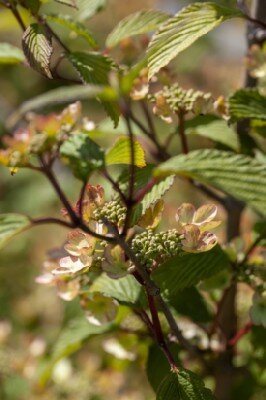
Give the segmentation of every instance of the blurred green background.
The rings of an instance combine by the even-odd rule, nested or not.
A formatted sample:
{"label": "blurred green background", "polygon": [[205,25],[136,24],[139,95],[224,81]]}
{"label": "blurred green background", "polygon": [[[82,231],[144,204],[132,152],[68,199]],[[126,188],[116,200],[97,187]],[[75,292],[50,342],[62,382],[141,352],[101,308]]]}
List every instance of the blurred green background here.
{"label": "blurred green background", "polygon": [[[54,342],[63,324],[77,314],[79,309],[76,303],[64,303],[57,297],[53,288],[41,287],[35,283],[35,277],[39,274],[48,249],[61,245],[65,237],[64,229],[53,226],[35,228],[17,237],[2,250],[0,260],[0,399],[7,400],[65,399],[70,400],[148,400],[154,397],[146,381],[145,372],[145,346],[140,343],[134,337],[120,338],[128,352],[121,360],[116,356],[109,354],[108,347],[98,339],[94,340],[72,358],[63,360],[55,367],[51,381],[46,389],[40,389],[36,383],[36,372],[40,367],[42,356]],[[185,87],[193,87],[212,92],[215,96],[226,95],[241,85],[244,77],[243,59],[245,52],[245,27],[242,22],[234,21],[225,24],[210,35],[179,56],[172,67],[178,74],[179,82]],[[43,216],[57,214],[60,206],[52,190],[44,178],[33,172],[21,171],[12,177],[6,169],[0,168],[0,212],[20,212],[35,216]],[[55,87],[62,85],[60,81],[49,81],[28,68],[20,66],[0,66],[0,133],[5,134],[5,122],[9,115],[24,101]],[[105,37],[121,18],[137,10],[153,7],[174,13],[190,2],[175,0],[109,0],[107,8],[86,23],[103,46]],[[183,200],[191,200],[192,194],[194,203],[199,204],[202,199],[197,192],[193,194],[189,185],[183,184],[182,194],[177,181],[175,188],[168,195],[169,204],[166,211],[164,225],[170,224],[175,209]],[[20,46],[21,32],[10,12],[0,7],[0,41],[7,42]],[[73,180],[64,167],[57,166],[63,185],[68,194],[74,199],[79,185]],[[57,29],[64,41],[74,48],[84,50],[83,43],[64,30]],[[96,106],[88,103],[84,105],[84,114],[97,122],[102,116]],[[53,12],[70,10],[53,2],[45,4],[44,8]],[[191,139],[191,147],[209,146],[207,139]],[[173,142],[173,153],[178,152],[178,142]],[[236,1],[217,1],[221,3],[236,5]],[[22,17],[27,21],[27,16],[25,12]],[[133,355],[136,361],[130,361]],[[160,134],[164,135],[163,129]]]}

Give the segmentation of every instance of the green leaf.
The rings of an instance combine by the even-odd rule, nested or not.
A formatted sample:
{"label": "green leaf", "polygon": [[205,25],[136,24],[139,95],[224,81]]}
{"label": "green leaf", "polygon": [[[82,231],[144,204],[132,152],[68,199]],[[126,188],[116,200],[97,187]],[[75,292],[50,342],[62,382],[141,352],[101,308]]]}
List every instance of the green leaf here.
{"label": "green leaf", "polygon": [[177,372],[170,372],[160,385],[156,396],[156,400],[216,400],[210,390],[205,387],[204,383],[197,375],[190,371],[186,370],[182,368]]}
{"label": "green leaf", "polygon": [[183,9],[177,14],[171,18],[162,26],[158,30],[153,36],[148,48],[148,56],[149,78],[150,79],[163,67],[165,66],[182,51],[186,49],[198,39],[219,25],[224,21],[233,17],[242,16],[241,12],[237,10],[222,7],[212,2],[205,2],[203,3],[194,3]]}
{"label": "green leaf", "polygon": [[[107,152],[105,156],[105,161],[106,165],[125,164],[131,164],[131,157],[130,142],[129,137],[125,136],[119,138],[115,143]],[[141,168],[146,166],[145,158],[145,154],[143,148],[137,140],[134,140],[134,162],[135,166]]]}
{"label": "green leaf", "polygon": [[47,21],[54,22],[68,29],[80,36],[83,37],[92,48],[96,48],[98,47],[97,43],[88,29],[81,23],[74,20],[69,16],[68,15],[46,14],[44,16]]}
{"label": "green leaf", "polygon": [[53,51],[52,42],[51,36],[43,25],[38,24],[34,23],[29,26],[24,33],[22,39],[22,45],[24,53],[30,65],[33,69],[51,79],[53,78],[50,68],[50,64],[51,56]]}
{"label": "green leaf", "polygon": [[261,95],[256,89],[241,89],[234,93],[229,99],[229,113],[233,120],[245,119],[249,119],[266,120],[266,97]]}
{"label": "green leaf", "polygon": [[178,175],[190,177],[202,182],[209,184],[238,199],[242,200],[262,213],[266,215],[266,165],[259,162],[247,156],[224,151],[209,149],[191,151],[189,154],[176,156],[163,163],[155,170],[155,174],[161,176],[169,175],[174,173]]}
{"label": "green leaf", "polygon": [[71,62],[79,74],[84,83],[104,84],[108,84],[108,76],[113,66],[113,61],[108,57],[101,54],[97,52],[84,53],[80,52],[70,53],[69,58]]}
{"label": "green leaf", "polygon": [[[163,380],[170,372],[170,367],[168,362],[165,356],[162,351],[157,345],[154,344],[149,347],[148,354],[146,369],[148,379],[150,384],[156,393],[159,386]],[[177,344],[170,344],[169,347],[171,353],[174,357],[175,361],[179,360],[178,359],[178,354],[180,349]]]}
{"label": "green leaf", "polygon": [[116,94],[114,90],[108,86],[90,85],[74,85],[72,86],[66,86],[57,88],[44,93],[31,99],[24,102],[15,113],[11,114],[7,122],[7,126],[10,128],[14,127],[19,120],[21,118],[26,114],[31,111],[36,111],[48,107],[52,107],[59,104],[70,103],[79,100],[94,99],[98,97],[105,101],[113,100],[116,99]]}
{"label": "green leaf", "polygon": [[147,33],[153,31],[165,21],[170,17],[170,15],[160,11],[154,10],[142,10],[128,16],[119,22],[119,23],[109,35],[106,41],[106,46],[110,48],[115,47],[123,39],[131,36],[136,35]]}
{"label": "green leaf", "polygon": [[0,43],[0,64],[15,64],[20,63],[25,61],[25,58],[23,52],[18,48],[7,43]]}
{"label": "green leaf", "polygon": [[99,12],[106,6],[107,2],[106,0],[77,0],[78,10],[75,17],[77,21],[83,21],[92,17],[97,13]]}
{"label": "green leaf", "polygon": [[161,265],[158,269],[154,271],[152,275],[154,280],[162,290],[167,298],[170,298],[176,295],[182,289],[196,285],[201,281],[212,276],[229,267],[229,260],[220,247],[217,245],[209,251],[195,254],[193,253],[182,253]]}
{"label": "green leaf", "polygon": [[131,224],[134,225],[147,210],[150,207],[163,197],[168,190],[170,189],[173,184],[174,180],[174,176],[170,176],[165,179],[154,185],[150,191],[144,197],[141,202],[136,205],[133,209],[132,215],[131,218]]}
{"label": "green leaf", "polygon": [[202,136],[224,145],[236,151],[239,149],[239,143],[237,134],[233,128],[227,125],[226,121],[220,120],[216,120],[209,123],[201,125],[201,124],[197,125],[197,126],[192,128],[188,128],[186,131],[187,134],[193,134]]}
{"label": "green leaf", "polygon": [[114,324],[111,323],[99,326],[94,325],[89,323],[84,317],[80,317],[73,320],[63,329],[58,338],[55,344],[50,358],[46,366],[39,376],[40,383],[43,385],[47,382],[51,375],[54,364],[61,359],[72,354],[82,347],[82,344],[92,336],[101,334],[109,332],[114,329]]}
{"label": "green leaf", "polygon": [[180,314],[190,318],[194,321],[197,322],[205,323],[211,320],[211,315],[206,302],[204,298],[198,290],[194,287],[190,287],[182,290],[176,293],[168,299],[172,307]]}
{"label": "green leaf", "polygon": [[139,303],[140,297],[142,293],[142,288],[141,286],[132,275],[128,275],[119,279],[113,279],[109,278],[106,274],[102,274],[100,277],[95,280],[90,289],[91,292],[99,292],[107,296],[110,296],[115,299],[122,303],[127,304],[133,304],[135,305]]}
{"label": "green leaf", "polygon": [[89,136],[82,132],[78,132],[71,135],[69,137],[62,145],[60,149],[60,153],[63,158],[68,162],[76,177],[80,179],[85,181],[92,172],[97,169],[101,168],[104,164],[104,152],[95,142],[91,140]]}
{"label": "green leaf", "polygon": [[[108,57],[96,52],[84,53],[80,52],[70,53],[69,58],[72,64],[78,73],[84,83],[91,83],[104,85],[108,84],[109,74],[114,66],[113,61]],[[107,113],[113,121],[115,126],[117,126],[119,119],[119,110],[117,102],[109,102],[103,101],[103,105]]]}
{"label": "green leaf", "polygon": [[72,8],[77,8],[76,0],[54,0],[58,3],[68,6]]}
{"label": "green leaf", "polygon": [[0,214],[0,248],[2,248],[12,237],[30,227],[31,223],[28,217],[23,215],[17,214]]}

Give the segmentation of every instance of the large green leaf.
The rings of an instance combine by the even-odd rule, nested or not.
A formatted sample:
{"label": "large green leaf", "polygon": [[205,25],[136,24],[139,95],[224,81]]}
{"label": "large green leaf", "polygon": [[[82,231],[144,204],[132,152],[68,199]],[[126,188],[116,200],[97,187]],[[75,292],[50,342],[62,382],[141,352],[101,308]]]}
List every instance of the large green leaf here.
{"label": "large green leaf", "polygon": [[123,39],[131,36],[140,34],[147,33],[154,30],[170,17],[170,15],[160,11],[154,10],[142,10],[128,16],[119,22],[119,23],[109,35],[106,41],[106,46],[111,48],[117,45]]}
{"label": "large green leaf", "polygon": [[168,20],[154,35],[149,45],[148,52],[149,79],[150,78],[155,75],[160,69],[168,64],[171,60],[201,37],[219,25],[224,21],[233,17],[240,16],[242,15],[240,11],[223,7],[211,2],[205,2],[192,4],[182,10],[177,14]]}
{"label": "large green leaf", "polygon": [[106,6],[107,0],[77,0],[77,4],[78,10],[76,14],[75,15],[76,20],[83,21],[90,18],[100,11]]}
{"label": "large green leaf", "polygon": [[90,289],[90,291],[95,292],[99,292],[105,295],[110,296],[122,303],[131,304],[135,304],[135,305],[139,302],[142,291],[142,287],[141,286],[132,275],[128,275],[119,279],[113,279],[109,278],[106,274],[102,274],[100,277],[95,280]]}
{"label": "large green leaf", "polygon": [[63,329],[55,343],[52,353],[45,368],[41,372],[39,378],[41,384],[45,384],[50,377],[54,365],[61,359],[75,352],[80,348],[81,348],[82,344],[92,336],[110,332],[114,329],[115,325],[111,323],[98,326],[91,324],[86,320],[84,315],[84,317],[80,317],[73,320]]}
{"label": "large green leaf", "polygon": [[42,25],[35,23],[29,26],[24,33],[22,39],[22,45],[24,53],[31,67],[42,74],[51,79],[52,79],[52,74],[50,69],[50,65],[51,57],[53,49],[51,36],[47,29]]}
{"label": "large green leaf", "polygon": [[212,276],[229,267],[229,260],[225,254],[217,244],[212,250],[196,254],[192,253],[182,253],[161,265],[152,275],[154,280],[162,290],[167,298],[170,298],[176,295],[182,289],[196,285],[201,281]]}
{"label": "large green leaf", "polygon": [[[131,164],[131,153],[130,142],[129,137],[125,136],[119,138],[115,143],[107,152],[105,158],[106,165],[123,164]],[[145,154],[143,148],[137,140],[134,140],[134,164],[140,168],[145,167],[146,164],[145,159]]]}
{"label": "large green leaf", "polygon": [[25,61],[25,58],[23,52],[18,48],[14,46],[7,43],[0,43],[0,64],[16,64]]}
{"label": "large green leaf", "polygon": [[156,396],[156,400],[216,400],[210,390],[206,388],[203,381],[197,375],[190,371],[186,370],[182,368],[177,372],[170,372],[160,385]]}
{"label": "large green leaf", "polygon": [[144,215],[148,208],[150,207],[163,197],[168,190],[170,189],[173,184],[174,180],[174,176],[170,176],[165,179],[159,182],[152,187],[152,188],[144,197],[133,209],[132,215],[131,218],[131,224],[134,225],[139,219],[142,215]]}
{"label": "large green leaf", "polygon": [[241,89],[234,93],[229,99],[229,113],[233,120],[245,119],[249,119],[266,120],[266,97],[261,95],[256,89]]}
{"label": "large green leaf", "polygon": [[188,317],[192,319],[193,321],[205,323],[211,320],[211,315],[206,302],[204,298],[198,290],[194,287],[188,287],[178,292],[173,295],[168,299],[172,307],[180,314]]}
{"label": "large green leaf", "polygon": [[70,103],[78,100],[95,99],[96,97],[100,98],[104,101],[112,101],[116,98],[116,94],[114,90],[108,86],[90,85],[75,85],[71,86],[66,86],[57,88],[44,93],[24,102],[9,118],[7,122],[8,127],[12,128],[18,121],[21,118],[26,114],[31,111],[35,111],[46,108],[50,108],[54,106],[59,104]]}
{"label": "large green leaf", "polygon": [[31,223],[28,217],[23,215],[17,214],[1,214],[0,217],[0,248],[4,246],[8,240],[10,240],[12,237],[21,232],[29,227],[30,227]]}
{"label": "large green leaf", "polygon": [[97,43],[88,29],[81,23],[74,20],[69,16],[68,15],[54,14],[48,14],[44,16],[47,21],[56,23],[74,32],[81,37],[83,37],[92,48],[96,48],[98,47]]}
{"label": "large green leaf", "polygon": [[100,53],[96,52],[84,53],[80,52],[70,53],[69,58],[71,62],[79,74],[84,83],[104,84],[108,84],[108,76],[113,66],[113,61],[109,57],[105,56]]}
{"label": "large green leaf", "polygon": [[262,213],[266,215],[266,165],[260,163],[256,160],[246,156],[230,152],[208,149],[193,151],[186,155],[181,155],[174,157],[163,163],[156,169],[155,174],[161,176],[173,174],[195,178],[197,180],[211,185],[238,199],[242,200]]}
{"label": "large green leaf", "polygon": [[[76,70],[84,83],[91,83],[96,84],[107,85],[109,78],[109,74],[114,66],[113,61],[108,57],[101,54],[97,52],[84,53],[80,52],[70,53],[69,58],[70,60]],[[101,101],[107,113],[113,121],[115,126],[117,126],[119,119],[119,108],[117,102]]]}
{"label": "large green leaf", "polygon": [[[170,365],[162,351],[155,343],[149,347],[146,368],[147,376],[150,384],[156,393],[159,386],[163,380],[170,372]],[[169,348],[176,362],[178,361],[178,354],[180,349],[177,344],[169,344]]]}
{"label": "large green leaf", "polygon": [[239,149],[239,144],[238,137],[236,131],[232,127],[228,126],[226,122],[222,120],[215,120],[205,124],[200,124],[194,127],[188,128],[186,131],[187,134],[193,134],[202,136],[214,141],[222,144],[236,151]]}
{"label": "large green leaf", "polygon": [[104,152],[95,142],[91,140],[89,136],[81,132],[77,132],[79,133],[72,134],[63,144],[60,149],[60,153],[63,158],[68,162],[76,177],[80,179],[85,181],[92,172],[97,169],[101,168],[104,164]]}

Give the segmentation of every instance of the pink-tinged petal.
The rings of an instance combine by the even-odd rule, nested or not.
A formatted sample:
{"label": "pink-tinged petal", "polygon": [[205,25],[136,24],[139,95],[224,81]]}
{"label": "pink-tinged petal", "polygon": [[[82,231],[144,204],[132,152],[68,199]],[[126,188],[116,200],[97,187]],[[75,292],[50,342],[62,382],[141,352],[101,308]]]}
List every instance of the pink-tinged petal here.
{"label": "pink-tinged petal", "polygon": [[204,205],[197,209],[197,211],[196,211],[193,219],[193,223],[201,225],[199,224],[201,224],[205,222],[208,222],[214,219],[217,213],[217,206],[213,204],[206,204],[208,205]]}
{"label": "pink-tinged petal", "polygon": [[181,242],[182,244],[182,248],[186,251],[188,251],[184,249],[189,249],[194,250],[192,249],[197,249],[199,242],[200,234],[200,230],[196,225],[188,224],[183,228],[183,232],[184,238]]}
{"label": "pink-tinged petal", "polygon": [[39,284],[42,284],[52,286],[54,285],[56,280],[55,276],[51,273],[47,272],[35,278],[35,282]]}
{"label": "pink-tinged petal", "polygon": [[74,256],[87,255],[91,255],[94,249],[96,241],[93,237],[84,233],[79,230],[75,230],[75,231],[70,232],[68,236],[68,242],[65,246],[65,250],[71,255]]}
{"label": "pink-tinged petal", "polygon": [[217,238],[215,234],[209,232],[205,232],[201,234],[200,239],[198,250],[198,252],[203,252],[211,250],[217,243]]}
{"label": "pink-tinged petal", "polygon": [[192,204],[188,203],[184,203],[177,209],[176,220],[177,222],[180,227],[184,226],[193,222],[194,215],[196,210],[195,211],[195,207]]}
{"label": "pink-tinged petal", "polygon": [[58,296],[62,299],[66,301],[70,301],[74,299],[78,295],[80,288],[80,284],[78,279],[76,279],[69,281],[59,280],[57,283],[57,290]]}
{"label": "pink-tinged petal", "polygon": [[70,257],[65,257],[60,260],[59,263],[59,267],[51,272],[55,275],[72,275],[76,273],[81,271],[87,267],[87,265],[82,261],[85,261],[80,258],[72,256],[68,256]]}

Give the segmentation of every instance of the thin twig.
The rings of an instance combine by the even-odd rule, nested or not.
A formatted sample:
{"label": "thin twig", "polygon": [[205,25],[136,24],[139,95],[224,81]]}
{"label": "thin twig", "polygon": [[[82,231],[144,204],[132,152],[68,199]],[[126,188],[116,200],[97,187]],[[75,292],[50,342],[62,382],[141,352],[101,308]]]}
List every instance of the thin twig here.
{"label": "thin twig", "polygon": [[110,182],[113,188],[119,195],[121,199],[124,203],[126,205],[128,204],[128,200],[126,196],[121,189],[118,182],[113,179],[106,169],[102,172],[102,173],[105,178]]}
{"label": "thin twig", "polygon": [[56,224],[61,225],[68,228],[73,228],[73,224],[70,223],[70,222],[62,220],[57,218],[49,217],[44,217],[42,218],[30,218],[31,223],[34,225],[52,224]]}
{"label": "thin twig", "polygon": [[150,311],[151,313],[154,331],[157,342],[160,347],[165,355],[170,365],[172,370],[178,371],[178,369],[177,365],[165,340],[158,314],[157,308],[156,307],[155,298],[148,293],[147,294],[148,302]]}
{"label": "thin twig", "polygon": [[253,324],[250,320],[248,323],[246,323],[244,327],[239,330],[233,338],[229,340],[228,345],[234,347],[243,336],[250,332],[251,328],[252,328]]}
{"label": "thin twig", "polygon": [[23,32],[26,30],[26,26],[23,21],[20,14],[15,5],[11,2],[4,2],[0,4],[2,4],[12,12],[17,21]]}

